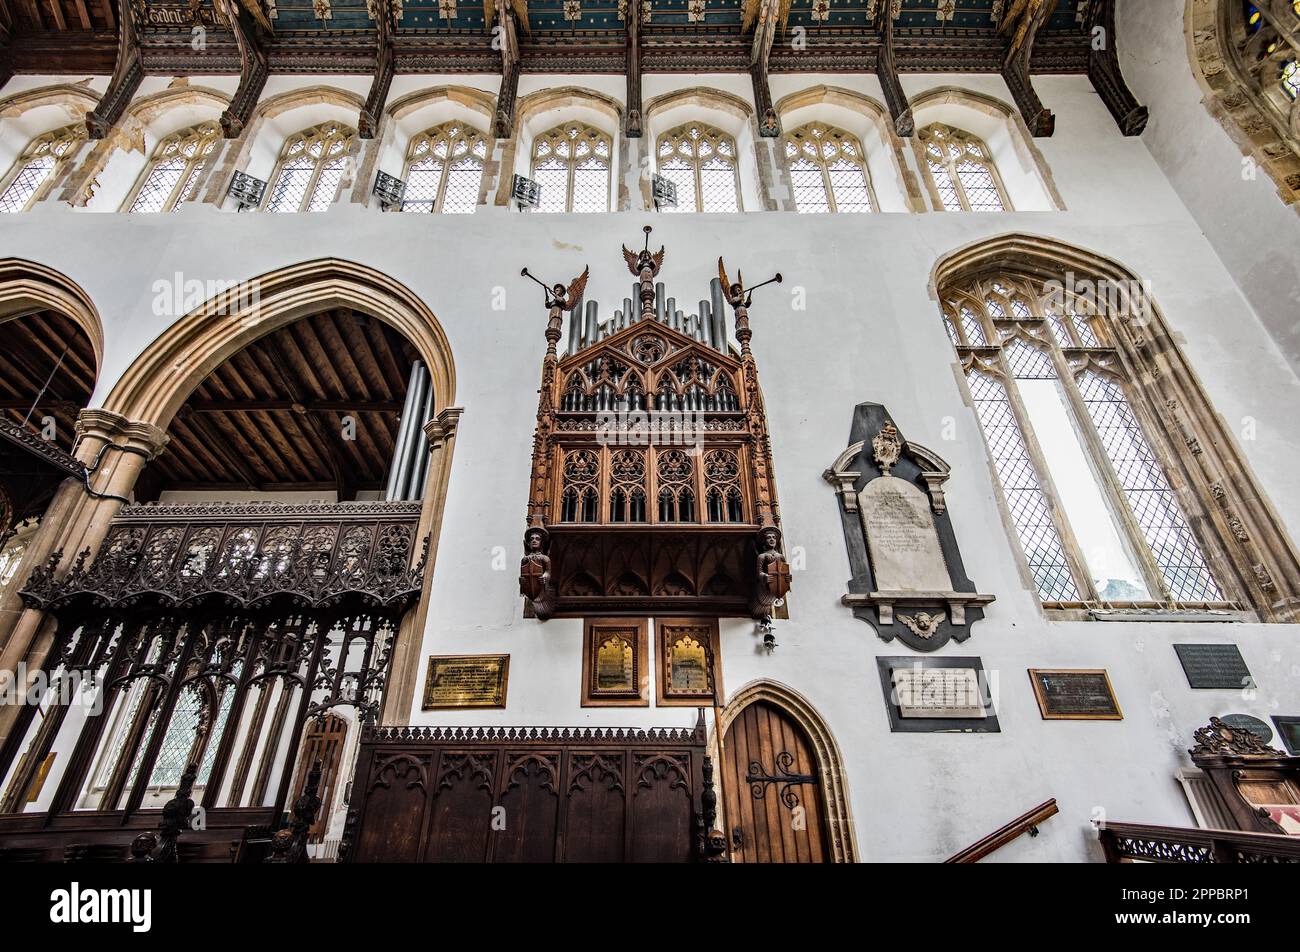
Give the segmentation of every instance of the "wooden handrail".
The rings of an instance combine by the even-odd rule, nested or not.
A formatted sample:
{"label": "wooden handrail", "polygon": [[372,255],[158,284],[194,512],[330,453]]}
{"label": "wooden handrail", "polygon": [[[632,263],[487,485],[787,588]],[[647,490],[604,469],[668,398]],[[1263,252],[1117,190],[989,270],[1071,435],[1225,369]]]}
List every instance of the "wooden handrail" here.
{"label": "wooden handrail", "polygon": [[1056,801],[1053,797],[1039,805],[968,847],[948,858],[944,863],[975,863],[979,861],[1024,834],[1037,835],[1037,826],[1059,812]]}
{"label": "wooden handrail", "polygon": [[1279,862],[1300,864],[1300,837],[1239,831],[1174,827],[1108,822],[1098,831],[1107,863],[1119,863],[1128,861],[1175,864]]}

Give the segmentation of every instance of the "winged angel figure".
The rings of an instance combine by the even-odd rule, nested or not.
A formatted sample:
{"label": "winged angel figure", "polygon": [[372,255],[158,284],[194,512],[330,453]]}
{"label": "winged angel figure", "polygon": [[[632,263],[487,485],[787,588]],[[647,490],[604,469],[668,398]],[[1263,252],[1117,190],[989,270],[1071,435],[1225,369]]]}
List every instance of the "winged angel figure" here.
{"label": "winged angel figure", "polygon": [[572,311],[582,300],[589,277],[589,266],[583,272],[569,283],[568,287],[561,283],[557,283],[550,289],[546,306],[550,308],[560,307],[565,311]]}
{"label": "winged angel figure", "polygon": [[624,245],[622,251],[630,271],[634,275],[639,277],[641,273],[645,268],[649,267],[651,271],[651,277],[657,276],[661,268],[665,254],[664,246],[660,248],[658,252],[650,253],[648,246],[639,253],[633,252]]}
{"label": "winged angel figure", "polygon": [[1046,0],[1008,0],[1009,5],[999,24],[999,32],[1011,36],[1009,51],[1014,54],[1020,50],[1041,24],[1048,5]]}

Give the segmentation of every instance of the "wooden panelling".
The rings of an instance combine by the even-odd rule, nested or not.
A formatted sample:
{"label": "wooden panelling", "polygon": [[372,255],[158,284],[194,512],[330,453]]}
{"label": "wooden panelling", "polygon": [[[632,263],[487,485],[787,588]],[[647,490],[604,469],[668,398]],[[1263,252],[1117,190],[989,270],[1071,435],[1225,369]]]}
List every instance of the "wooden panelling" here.
{"label": "wooden panelling", "polygon": [[354,862],[689,862],[695,858],[695,836],[705,739],[702,721],[694,730],[382,728],[368,730],[362,737],[344,855]]}

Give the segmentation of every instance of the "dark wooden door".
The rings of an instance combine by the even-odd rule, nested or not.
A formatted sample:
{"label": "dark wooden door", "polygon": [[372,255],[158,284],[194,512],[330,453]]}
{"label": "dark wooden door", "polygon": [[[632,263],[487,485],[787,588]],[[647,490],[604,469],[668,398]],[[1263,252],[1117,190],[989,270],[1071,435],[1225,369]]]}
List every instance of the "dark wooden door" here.
{"label": "dark wooden door", "polygon": [[760,701],[747,706],[729,726],[725,736],[723,753],[727,833],[731,842],[731,861],[750,863],[818,863],[827,861],[825,826],[826,814],[820,772],[807,735],[786,713],[774,705]]}
{"label": "dark wooden door", "polygon": [[310,830],[310,842],[317,843],[323,839],[327,831],[340,769],[343,750],[347,734],[347,722],[341,717],[332,713],[328,713],[310,722],[304,734],[297,778],[291,805],[300,796],[306,781],[306,776],[314,761],[318,759],[322,762],[322,774],[319,791],[322,803],[316,819]]}

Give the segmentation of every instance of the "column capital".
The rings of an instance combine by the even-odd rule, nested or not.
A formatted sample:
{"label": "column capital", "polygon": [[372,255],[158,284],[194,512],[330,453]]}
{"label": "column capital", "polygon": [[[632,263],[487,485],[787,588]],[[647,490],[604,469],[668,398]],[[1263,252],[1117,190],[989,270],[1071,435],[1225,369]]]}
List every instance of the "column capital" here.
{"label": "column capital", "polygon": [[460,416],[464,411],[464,407],[449,407],[438,413],[437,417],[426,422],[423,428],[428,441],[428,446],[430,453],[441,447],[445,441],[453,439],[457,430]]}
{"label": "column capital", "polygon": [[[155,424],[142,421],[133,421],[120,414],[99,408],[81,410],[76,423],[77,445],[78,453],[86,440],[94,440],[101,444],[110,443],[139,452],[148,460],[152,460],[163,451],[169,440],[167,433]],[[100,446],[95,446],[90,449],[97,454]]]}

